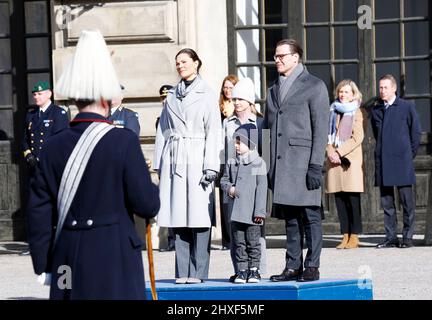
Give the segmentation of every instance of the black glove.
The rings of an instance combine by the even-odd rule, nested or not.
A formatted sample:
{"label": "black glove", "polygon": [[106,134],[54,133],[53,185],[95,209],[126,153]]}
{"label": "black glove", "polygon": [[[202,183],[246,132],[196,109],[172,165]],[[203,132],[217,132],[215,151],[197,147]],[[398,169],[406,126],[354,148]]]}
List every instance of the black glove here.
{"label": "black glove", "polygon": [[29,155],[26,155],[25,159],[31,168],[33,168],[37,166],[38,161],[36,157],[31,153],[27,154]]}
{"label": "black glove", "polygon": [[309,165],[306,177],[306,185],[308,190],[314,190],[319,188],[322,184],[322,166],[314,164],[309,164]]}
{"label": "black glove", "polygon": [[213,170],[207,169],[203,175],[199,183],[205,187],[207,187],[208,186],[217,179],[217,172]]}

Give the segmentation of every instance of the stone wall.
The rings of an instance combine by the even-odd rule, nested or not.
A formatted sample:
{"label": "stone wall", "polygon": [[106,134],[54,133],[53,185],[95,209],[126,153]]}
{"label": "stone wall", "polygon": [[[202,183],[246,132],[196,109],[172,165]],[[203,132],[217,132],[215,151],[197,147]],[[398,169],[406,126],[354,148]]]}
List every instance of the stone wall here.
{"label": "stone wall", "polygon": [[[85,29],[99,29],[105,38],[121,83],[126,87],[124,105],[138,112],[141,126],[141,137],[155,137],[155,120],[160,115],[159,89],[162,84],[175,84],[179,81],[175,67],[174,56],[183,47],[190,47],[196,50],[203,62],[201,74],[217,93],[220,88],[220,83],[227,73],[228,68],[227,57],[226,14],[225,1],[221,1],[201,0],[180,0],[176,1],[130,1],[124,2],[54,1],[53,14],[53,74],[55,84],[73,51],[81,31]],[[55,99],[61,104],[67,104],[56,94]]]}
{"label": "stone wall", "polygon": [[[106,2],[84,1],[55,1],[52,9],[53,59],[53,71],[54,85],[73,52],[82,29],[99,29],[104,36],[112,55],[112,59],[121,83],[125,87],[123,105],[139,113],[140,131],[143,152],[148,160],[153,158],[153,142],[155,134],[155,122],[161,111],[162,107],[159,101],[159,87],[164,84],[175,85],[179,80],[175,67],[175,54],[181,49],[187,47],[193,48],[199,55],[203,63],[200,74],[218,94],[222,82],[228,71],[226,2],[221,0],[179,0],[175,1],[112,1]],[[152,231],[154,248],[165,246],[165,231],[153,226]],[[70,106],[72,117],[76,114],[77,109],[59,96],[54,95],[58,104]],[[137,218],[137,227],[143,238],[145,225],[143,219]],[[220,238],[220,229],[213,231],[213,238]]]}

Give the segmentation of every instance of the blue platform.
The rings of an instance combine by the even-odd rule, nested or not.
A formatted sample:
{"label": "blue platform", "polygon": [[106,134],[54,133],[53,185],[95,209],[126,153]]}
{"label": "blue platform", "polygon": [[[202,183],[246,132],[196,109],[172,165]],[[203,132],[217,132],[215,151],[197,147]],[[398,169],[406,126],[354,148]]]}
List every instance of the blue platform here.
{"label": "blue platform", "polygon": [[[359,286],[358,279],[350,279],[346,280],[336,279],[323,279],[318,281],[308,282],[298,282],[294,281],[282,282],[272,282],[267,279],[263,279],[260,283],[254,284],[234,284],[225,279],[210,279],[200,284],[175,284],[173,279],[156,281],[156,288],[159,300],[373,300],[372,283],[370,279],[363,279]],[[146,282],[146,287],[147,299],[151,300],[150,282]]]}

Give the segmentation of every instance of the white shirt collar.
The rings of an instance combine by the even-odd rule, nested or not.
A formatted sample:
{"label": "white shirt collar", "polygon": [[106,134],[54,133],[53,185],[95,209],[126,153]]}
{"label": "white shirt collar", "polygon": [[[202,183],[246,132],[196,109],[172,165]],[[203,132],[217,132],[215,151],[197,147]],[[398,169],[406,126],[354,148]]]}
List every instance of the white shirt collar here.
{"label": "white shirt collar", "polygon": [[40,107],[40,111],[45,112],[51,104],[53,102],[49,101],[48,101],[44,106]]}
{"label": "white shirt collar", "polygon": [[113,115],[117,110],[121,111],[122,110],[122,106],[121,105],[117,105],[119,106],[113,107],[111,109],[111,115]]}
{"label": "white shirt collar", "polygon": [[395,101],[397,97],[396,98],[396,94],[392,99],[385,102],[386,103],[388,104],[388,106],[394,105],[393,104]]}

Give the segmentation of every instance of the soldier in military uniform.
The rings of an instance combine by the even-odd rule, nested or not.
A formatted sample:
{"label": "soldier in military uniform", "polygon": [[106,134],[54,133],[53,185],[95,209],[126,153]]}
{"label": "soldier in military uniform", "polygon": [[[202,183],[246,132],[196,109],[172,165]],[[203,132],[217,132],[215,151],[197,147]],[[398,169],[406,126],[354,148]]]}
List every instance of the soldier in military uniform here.
{"label": "soldier in military uniform", "polygon": [[46,140],[51,136],[59,132],[68,127],[69,121],[67,112],[62,108],[56,105],[51,102],[52,91],[48,82],[40,81],[33,87],[32,92],[36,107],[29,110],[26,116],[24,138],[22,142],[22,149],[24,157],[31,169],[31,175],[39,160],[39,155]]}
{"label": "soldier in military uniform", "polygon": [[[140,126],[138,118],[138,113],[131,110],[122,106],[123,96],[121,96],[112,100],[111,114],[108,119],[115,125],[119,127],[122,127],[130,129],[139,137],[140,133]],[[124,86],[121,85],[121,89],[124,90]]]}
{"label": "soldier in military uniform", "polygon": [[[42,149],[44,144],[49,137],[59,132],[68,127],[69,123],[69,118],[67,112],[59,106],[53,104],[51,101],[52,92],[49,83],[44,81],[38,81],[32,89],[33,96],[35,103],[35,108],[31,108],[26,115],[24,137],[22,143],[22,147],[23,155],[30,168],[29,175],[33,176],[39,159],[39,155]],[[29,250],[25,250],[20,253],[20,255],[28,255],[30,254]]]}

